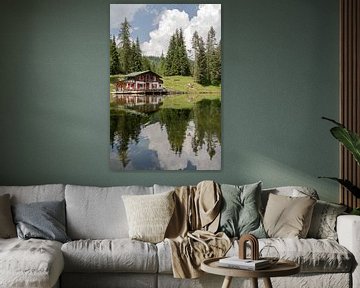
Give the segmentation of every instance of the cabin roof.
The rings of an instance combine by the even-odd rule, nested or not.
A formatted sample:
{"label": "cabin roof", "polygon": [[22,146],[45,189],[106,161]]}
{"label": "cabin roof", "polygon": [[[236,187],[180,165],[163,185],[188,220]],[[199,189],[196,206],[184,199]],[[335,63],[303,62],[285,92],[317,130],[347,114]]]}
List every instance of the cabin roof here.
{"label": "cabin roof", "polygon": [[127,78],[130,77],[134,77],[140,75],[148,73],[151,73],[159,77],[159,78],[163,78],[161,76],[154,72],[150,70],[146,70],[146,71],[133,72],[128,74],[123,77]]}

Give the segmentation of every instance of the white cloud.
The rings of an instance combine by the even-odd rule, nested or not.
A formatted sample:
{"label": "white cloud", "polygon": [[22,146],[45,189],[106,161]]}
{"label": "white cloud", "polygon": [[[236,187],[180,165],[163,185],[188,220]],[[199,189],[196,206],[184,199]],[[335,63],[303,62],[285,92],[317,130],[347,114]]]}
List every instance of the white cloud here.
{"label": "white cloud", "polygon": [[197,31],[200,37],[201,36],[205,42],[207,37],[210,26],[214,26],[213,27],[216,33],[217,40],[221,39],[221,4],[200,4],[199,9],[196,16],[192,18],[189,26],[184,29],[184,35],[188,49],[191,47],[191,40],[194,32]]}
{"label": "white cloud", "polygon": [[133,19],[134,15],[140,10],[145,8],[147,4],[110,4],[110,29],[119,29],[121,23],[125,21],[125,16],[130,23]]}
{"label": "white cloud", "polygon": [[163,51],[166,55],[170,38],[176,29],[182,28],[188,26],[190,22],[188,14],[185,12],[175,9],[171,10],[164,10],[161,14],[159,18],[158,28],[150,32],[150,40],[146,42],[142,43],[141,49],[144,55],[151,56],[160,56]]}
{"label": "white cloud", "polygon": [[202,38],[206,41],[207,34],[211,25],[213,27],[216,33],[217,40],[221,39],[221,4],[200,4],[197,13],[197,15],[190,19],[188,14],[184,11],[180,11],[176,9],[170,10],[165,10],[160,14],[158,28],[150,32],[150,40],[141,44],[141,48],[144,55],[151,56],[160,56],[162,52],[166,54],[170,38],[176,29],[182,28],[183,30],[186,46],[189,51],[191,48],[191,39],[194,32],[197,31]]}

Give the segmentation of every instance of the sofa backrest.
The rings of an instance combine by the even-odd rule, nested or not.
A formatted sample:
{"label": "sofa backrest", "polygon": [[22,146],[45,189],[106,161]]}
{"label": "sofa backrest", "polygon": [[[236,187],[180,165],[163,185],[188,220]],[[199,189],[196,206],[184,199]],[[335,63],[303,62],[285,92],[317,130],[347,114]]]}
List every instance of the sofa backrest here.
{"label": "sofa backrest", "polygon": [[[153,187],[135,186],[126,186],[104,187],[52,184],[46,185],[22,186],[0,186],[0,195],[10,194],[12,204],[37,202],[46,201],[60,201],[65,199],[66,203],[67,233],[71,239],[105,239],[128,238],[128,227],[125,208],[122,199],[122,195],[142,195],[155,194],[174,190],[175,186],[155,185]],[[287,186],[267,189],[263,189],[261,195],[262,210],[264,213],[268,198],[270,193],[287,196],[298,197],[302,197],[308,195],[313,197],[319,199],[317,192],[314,189],[300,186]]]}
{"label": "sofa backrest", "polygon": [[64,200],[65,195],[64,190],[65,192],[65,186],[61,184],[49,184],[45,185],[23,186],[0,186],[0,195],[10,194],[11,198],[11,204],[23,203],[27,203],[47,201],[59,201]]}
{"label": "sofa backrest", "polygon": [[122,198],[123,195],[136,195],[153,194],[153,187],[135,186],[99,187],[88,186],[66,185],[65,190],[66,209],[67,221],[67,232],[70,238],[75,239],[105,239],[128,238],[128,227],[125,209]]}
{"label": "sofa backrest", "polygon": [[154,184],[153,186],[154,194],[164,193],[167,192],[172,191],[176,189],[176,186],[172,186],[164,185]]}

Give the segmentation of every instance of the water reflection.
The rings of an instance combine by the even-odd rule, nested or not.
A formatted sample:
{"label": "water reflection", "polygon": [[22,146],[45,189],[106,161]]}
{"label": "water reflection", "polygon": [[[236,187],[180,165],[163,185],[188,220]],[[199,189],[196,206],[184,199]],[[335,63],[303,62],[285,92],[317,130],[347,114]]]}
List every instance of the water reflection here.
{"label": "water reflection", "polygon": [[165,96],[153,95],[141,95],[136,94],[132,95],[117,95],[115,99],[115,103],[118,105],[122,105],[126,108],[135,110],[139,112],[146,113],[157,111],[161,105],[163,100]]}
{"label": "water reflection", "polygon": [[205,146],[211,160],[216,152],[216,147],[221,144],[221,104],[220,100],[203,100],[197,103],[196,102],[193,112],[196,129],[195,135],[192,140],[192,145],[194,153],[197,154],[197,152]]}
{"label": "water reflection", "polygon": [[161,109],[159,112],[159,121],[162,128],[165,127],[167,134],[167,138],[170,144],[172,150],[176,154],[181,155],[183,144],[186,137],[186,132],[189,122],[191,118],[191,114],[192,110],[190,109]]}
{"label": "water reflection", "polygon": [[130,113],[125,111],[121,111],[115,115],[111,115],[110,122],[110,142],[113,148],[117,150],[118,152],[119,159],[125,168],[130,161],[128,154],[129,144],[131,143],[139,144],[139,137],[141,130],[142,125],[146,123],[148,118],[146,115],[134,113]]}
{"label": "water reflection", "polygon": [[[120,170],[179,170],[219,170],[221,166],[221,100],[203,100],[198,102],[191,108],[178,109],[162,108],[158,96],[143,97],[148,99],[138,99],[139,97],[119,98],[118,100],[125,109],[112,111],[110,122],[110,139],[111,149],[110,160],[112,168]],[[139,104],[142,100],[143,104]]]}

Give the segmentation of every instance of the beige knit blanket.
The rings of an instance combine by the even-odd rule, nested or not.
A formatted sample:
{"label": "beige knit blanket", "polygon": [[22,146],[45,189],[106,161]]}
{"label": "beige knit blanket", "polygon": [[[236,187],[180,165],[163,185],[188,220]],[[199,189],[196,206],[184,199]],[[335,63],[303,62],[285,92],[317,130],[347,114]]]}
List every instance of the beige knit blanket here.
{"label": "beige knit blanket", "polygon": [[218,229],[221,205],[221,191],[219,185],[212,181],[202,181],[196,187],[190,186],[186,186],[180,187],[175,190],[175,211],[166,231],[165,236],[170,245],[172,253],[172,264],[173,274],[175,278],[197,278],[201,276],[202,272],[200,269],[201,262],[206,259],[214,257],[220,257],[224,256],[231,246],[231,240],[222,232],[215,233]]}

